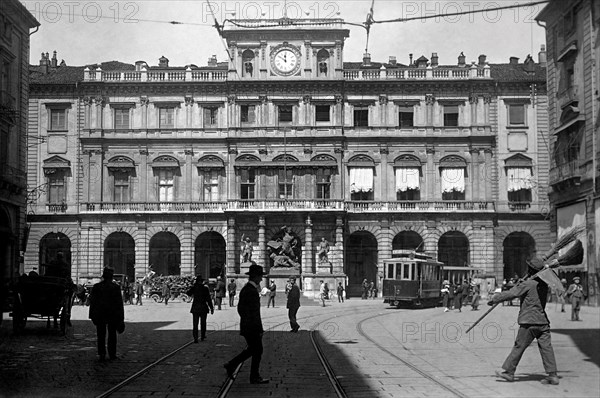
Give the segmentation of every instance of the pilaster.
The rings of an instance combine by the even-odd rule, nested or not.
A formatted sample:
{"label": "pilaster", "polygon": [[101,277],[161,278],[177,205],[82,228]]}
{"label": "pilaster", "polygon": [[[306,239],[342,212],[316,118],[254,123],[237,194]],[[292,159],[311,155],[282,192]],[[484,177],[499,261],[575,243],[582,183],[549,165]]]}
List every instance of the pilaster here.
{"label": "pilaster", "polygon": [[258,219],[258,259],[257,263],[262,266],[263,266],[266,271],[269,267],[266,265],[270,265],[270,259],[267,258],[266,247],[266,222],[265,217],[261,215]]}
{"label": "pilaster", "polygon": [[312,221],[310,216],[307,216],[305,223],[305,239],[304,252],[302,256],[302,273],[314,273],[314,255],[313,230],[313,226]]}
{"label": "pilaster", "polygon": [[238,265],[238,259],[237,259],[239,250],[237,250],[236,242],[235,223],[235,217],[229,217],[227,223],[227,248],[226,253],[227,275],[236,274],[240,274],[240,269]]}

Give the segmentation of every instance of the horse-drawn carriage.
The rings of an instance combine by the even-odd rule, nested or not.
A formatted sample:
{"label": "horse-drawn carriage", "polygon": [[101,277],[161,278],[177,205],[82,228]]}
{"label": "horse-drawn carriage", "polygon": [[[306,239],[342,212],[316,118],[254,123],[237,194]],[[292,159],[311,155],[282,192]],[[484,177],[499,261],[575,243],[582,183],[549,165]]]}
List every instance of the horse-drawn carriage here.
{"label": "horse-drawn carriage", "polygon": [[47,327],[50,327],[50,317],[54,318],[55,327],[60,326],[60,330],[64,334],[67,325],[70,321],[70,313],[74,291],[74,285],[70,279],[57,277],[43,276],[29,276],[23,275],[17,281],[14,286],[13,293],[13,306],[11,315],[13,319],[13,331],[17,333],[24,329],[28,317],[43,319],[47,319]]}

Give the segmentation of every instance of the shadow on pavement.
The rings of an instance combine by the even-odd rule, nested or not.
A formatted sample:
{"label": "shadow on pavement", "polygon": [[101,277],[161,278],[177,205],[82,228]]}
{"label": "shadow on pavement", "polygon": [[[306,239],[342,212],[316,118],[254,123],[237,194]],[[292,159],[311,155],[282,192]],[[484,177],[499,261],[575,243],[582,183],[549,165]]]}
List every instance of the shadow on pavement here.
{"label": "shadow on pavement", "polygon": [[573,342],[582,353],[589,358],[584,359],[593,363],[600,368],[600,329],[554,329],[550,330],[552,334],[561,334],[569,336]]}

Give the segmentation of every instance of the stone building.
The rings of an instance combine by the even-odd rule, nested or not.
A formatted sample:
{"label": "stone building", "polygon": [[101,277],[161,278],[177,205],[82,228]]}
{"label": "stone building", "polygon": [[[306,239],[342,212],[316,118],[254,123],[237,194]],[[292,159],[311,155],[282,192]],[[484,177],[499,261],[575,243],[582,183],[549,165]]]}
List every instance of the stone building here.
{"label": "stone building", "polygon": [[26,221],[25,223],[27,190],[26,180],[27,128],[27,100],[29,93],[29,50],[30,30],[40,25],[18,0],[8,0],[0,2],[0,290],[0,304],[3,297],[5,282],[19,275],[23,268],[21,252],[25,250]]}
{"label": "stone building", "polygon": [[[222,30],[232,60],[222,63],[212,56],[206,66],[171,66],[164,55],[155,66],[142,61],[131,64],[112,62],[79,67],[38,65],[31,68],[33,95],[30,101],[30,135],[44,142],[31,148],[28,161],[38,167],[29,174],[29,186],[41,188],[30,210],[32,227],[26,260],[29,267],[51,261],[59,250],[67,253],[74,278],[100,272],[102,265],[113,265],[117,272],[139,277],[151,269],[160,274],[198,274],[243,279],[246,266],[241,260],[242,239],[250,238],[254,259],[269,270],[274,262],[273,242],[290,240],[305,292],[318,288],[318,280],[345,281],[350,295],[357,294],[363,278],[380,282],[383,260],[392,257],[392,250],[409,249],[430,252],[449,266],[475,268],[501,279],[526,272],[525,260],[536,250],[547,250],[552,240],[547,220],[548,132],[545,68],[529,56],[522,64],[514,57],[507,63],[490,65],[483,54],[470,63],[462,53],[453,64],[441,64],[435,53],[403,64],[391,56],[387,62],[374,62],[367,53],[360,61],[344,62],[344,44],[349,35],[340,20],[239,20]],[[318,261],[318,249],[324,237],[329,245],[328,262]]]}
{"label": "stone building", "polygon": [[550,143],[551,147],[550,178],[550,197],[553,219],[552,227],[558,234],[574,225],[585,224],[587,234],[582,240],[585,252],[583,264],[575,272],[564,275],[570,281],[574,275],[580,275],[592,302],[598,304],[600,299],[600,248],[597,243],[600,234],[599,163],[599,113],[600,61],[600,2],[590,0],[574,1],[555,1],[550,2],[535,19],[545,23],[548,49],[547,53]]}

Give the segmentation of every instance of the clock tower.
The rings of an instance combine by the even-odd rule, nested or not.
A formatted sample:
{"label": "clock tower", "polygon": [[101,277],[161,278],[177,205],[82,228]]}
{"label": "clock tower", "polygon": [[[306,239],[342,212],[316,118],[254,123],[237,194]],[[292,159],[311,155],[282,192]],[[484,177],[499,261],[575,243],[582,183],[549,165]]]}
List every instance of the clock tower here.
{"label": "clock tower", "polygon": [[232,58],[229,63],[228,80],[236,80],[336,79],[342,79],[344,41],[349,35],[349,30],[343,28],[343,19],[298,19],[282,18],[265,20],[250,19],[246,20],[229,20],[222,30],[222,34],[226,41]]}

